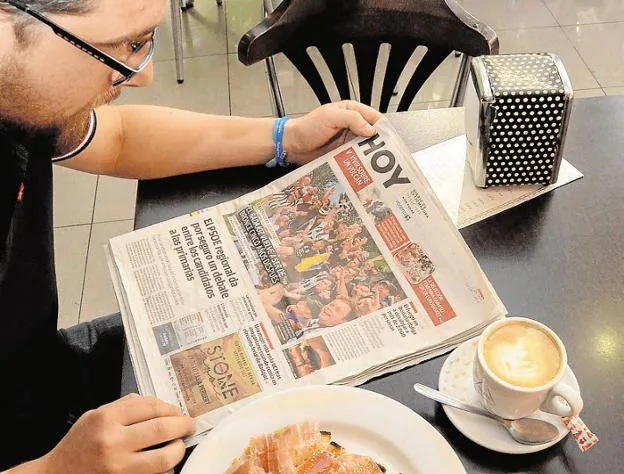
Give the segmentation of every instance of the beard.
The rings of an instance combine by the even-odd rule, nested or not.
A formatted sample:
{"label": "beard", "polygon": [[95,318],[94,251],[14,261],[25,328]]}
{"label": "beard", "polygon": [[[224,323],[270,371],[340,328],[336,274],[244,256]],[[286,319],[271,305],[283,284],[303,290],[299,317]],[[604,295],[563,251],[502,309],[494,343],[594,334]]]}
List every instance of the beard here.
{"label": "beard", "polygon": [[121,88],[116,87],[100,95],[89,104],[54,127],[58,130],[58,138],[56,143],[55,156],[62,156],[76,149],[82,142],[85,138],[89,130],[91,117],[91,111],[101,106],[106,105],[111,103],[119,97],[121,93]]}
{"label": "beard", "polygon": [[112,87],[106,91],[99,94],[89,102],[76,111],[68,112],[48,110],[48,105],[54,101],[60,102],[58,98],[46,96],[30,87],[25,86],[21,81],[24,76],[23,69],[10,57],[7,62],[0,67],[0,121],[10,125],[14,130],[18,129],[29,135],[36,135],[41,134],[47,136],[53,135],[57,137],[54,156],[60,156],[68,153],[77,148],[84,139],[89,130],[91,110],[110,103],[117,99],[121,93],[121,87]]}

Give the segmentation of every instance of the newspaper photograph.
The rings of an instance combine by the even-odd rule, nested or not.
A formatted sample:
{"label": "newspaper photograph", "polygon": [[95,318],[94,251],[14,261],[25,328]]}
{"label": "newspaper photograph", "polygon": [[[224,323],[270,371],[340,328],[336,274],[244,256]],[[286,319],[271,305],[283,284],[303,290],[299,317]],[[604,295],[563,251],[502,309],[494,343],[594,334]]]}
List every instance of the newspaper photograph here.
{"label": "newspaper photograph", "polygon": [[370,138],[354,138],[341,147],[254,192],[225,203],[111,239],[107,248],[108,260],[127,335],[129,351],[141,393],[153,395],[178,406],[197,421],[198,431],[186,444],[195,444],[235,408],[265,393],[300,384],[338,383],[357,384],[443,353],[480,332],[491,320],[506,316],[506,310],[410,154],[387,120],[377,123],[378,134]]}
{"label": "newspaper photograph", "polygon": [[314,334],[322,333],[322,329],[336,327],[369,314],[407,298],[388,264],[347,195],[344,183],[340,182],[327,162],[286,187],[255,201],[235,214],[225,216],[231,236],[251,277],[264,308],[282,344]]}

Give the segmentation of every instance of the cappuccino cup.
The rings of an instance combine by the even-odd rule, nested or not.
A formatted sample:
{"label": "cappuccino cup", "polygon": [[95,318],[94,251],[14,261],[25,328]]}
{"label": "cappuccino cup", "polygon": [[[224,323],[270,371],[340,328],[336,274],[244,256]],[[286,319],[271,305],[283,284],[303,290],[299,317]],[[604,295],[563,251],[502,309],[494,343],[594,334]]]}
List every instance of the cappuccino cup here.
{"label": "cappuccino cup", "polygon": [[567,366],[567,353],[561,340],[550,328],[534,320],[520,317],[510,317],[492,323],[484,330],[478,342],[474,365],[473,378],[475,390],[480,396],[482,405],[491,412],[506,419],[516,419],[525,417],[538,410],[565,417],[578,415],[583,408],[583,401],[579,393],[569,386],[561,382]]}

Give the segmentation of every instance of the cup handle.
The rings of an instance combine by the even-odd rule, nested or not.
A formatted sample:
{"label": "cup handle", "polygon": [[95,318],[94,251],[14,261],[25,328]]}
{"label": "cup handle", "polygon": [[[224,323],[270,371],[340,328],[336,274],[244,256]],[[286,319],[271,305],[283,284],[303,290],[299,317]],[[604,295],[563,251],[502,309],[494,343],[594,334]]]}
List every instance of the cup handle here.
{"label": "cup handle", "polygon": [[[566,384],[559,383],[551,389],[546,399],[543,403],[540,408],[543,411],[564,417],[576,416],[580,413],[583,407],[583,401],[579,393]],[[561,402],[558,397],[562,398],[567,402],[568,406]]]}

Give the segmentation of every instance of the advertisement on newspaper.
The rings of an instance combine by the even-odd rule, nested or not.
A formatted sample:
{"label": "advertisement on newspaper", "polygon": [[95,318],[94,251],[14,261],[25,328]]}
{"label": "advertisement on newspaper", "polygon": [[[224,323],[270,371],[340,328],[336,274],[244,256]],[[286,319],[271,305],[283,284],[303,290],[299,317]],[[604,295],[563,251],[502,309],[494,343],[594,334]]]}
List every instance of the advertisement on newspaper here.
{"label": "advertisement on newspaper", "polygon": [[128,336],[131,355],[140,387],[153,387],[154,395],[176,404],[198,420],[198,433],[206,432],[223,419],[234,405],[248,402],[260,394],[303,383],[347,383],[393,370],[392,361],[415,359],[435,347],[505,314],[505,310],[472,255],[387,120],[378,123],[379,134],[369,139],[356,138],[329,154],[256,191],[238,199],[112,239],[109,246],[109,261]]}

